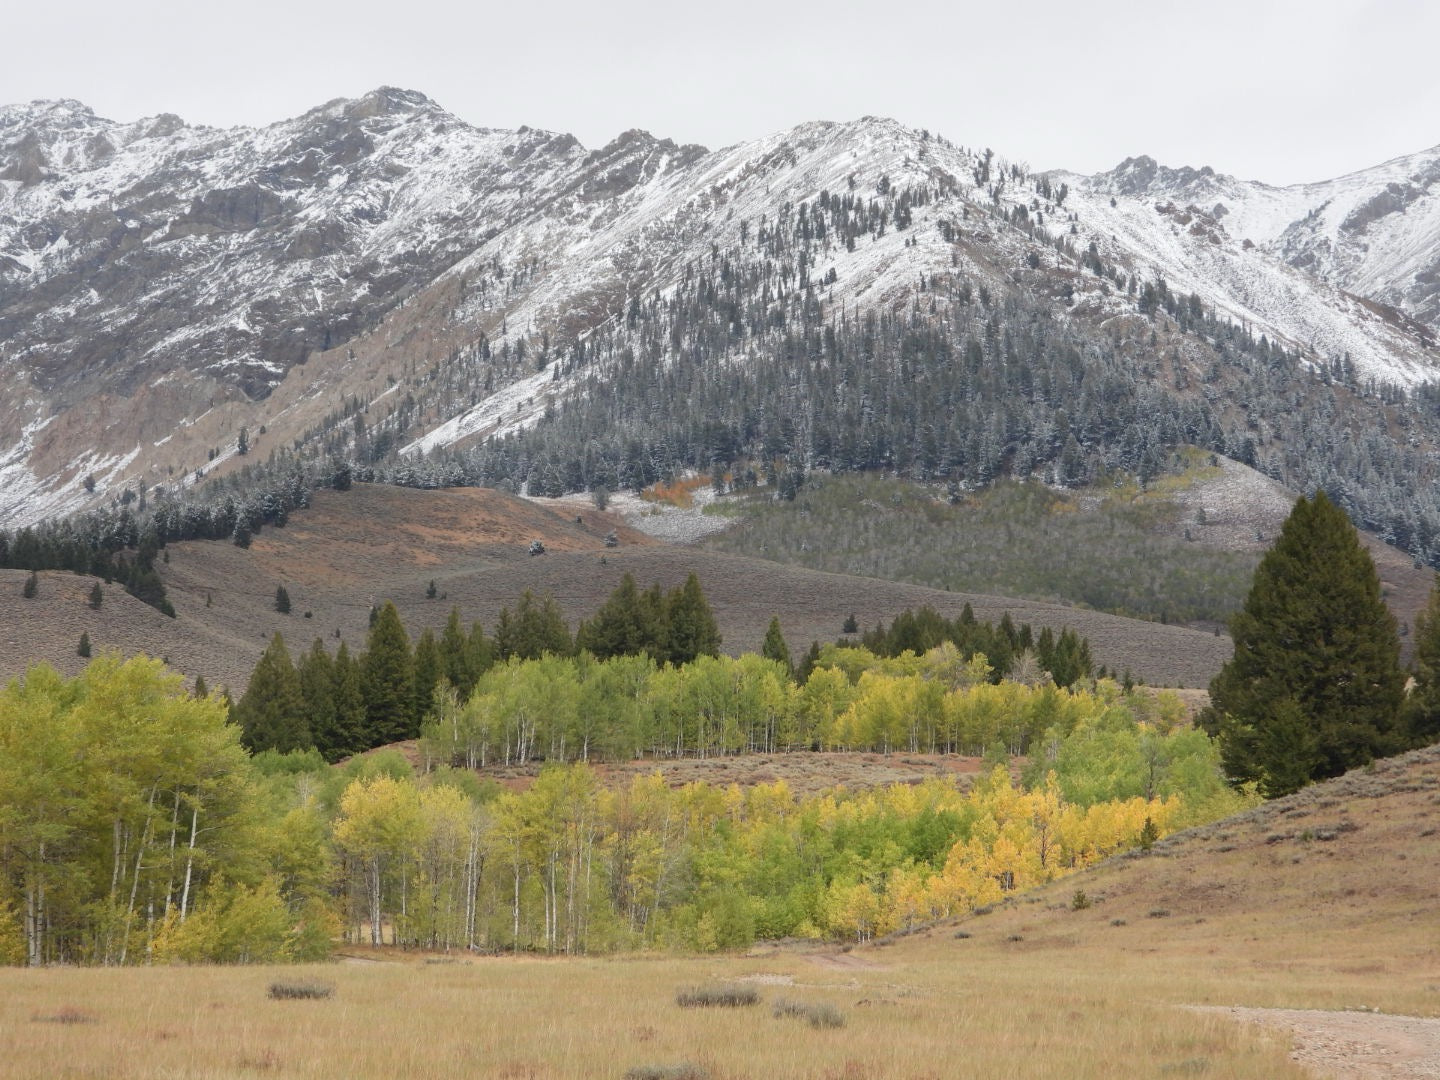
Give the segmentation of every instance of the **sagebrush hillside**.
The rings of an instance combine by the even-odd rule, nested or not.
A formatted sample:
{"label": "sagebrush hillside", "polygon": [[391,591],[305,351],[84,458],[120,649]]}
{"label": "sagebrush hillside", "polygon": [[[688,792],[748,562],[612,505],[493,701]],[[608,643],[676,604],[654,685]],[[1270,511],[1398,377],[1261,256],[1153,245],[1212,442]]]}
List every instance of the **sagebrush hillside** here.
{"label": "sagebrush hillside", "polygon": [[[109,648],[167,657],[184,672],[240,693],[256,660],[277,630],[296,653],[319,636],[332,651],[343,638],[353,650],[363,647],[372,605],[394,600],[413,638],[428,626],[440,631],[454,605],[467,623],[479,619],[487,628],[528,589],[554,595],[572,625],[594,613],[629,571],[642,586],[656,581],[668,590],[696,572],[716,613],[725,652],[758,651],[771,616],[778,616],[793,651],[838,638],[849,614],[867,627],[927,604],[952,619],[969,603],[980,620],[997,621],[1008,610],[1017,623],[1075,629],[1090,639],[1095,663],[1157,685],[1203,687],[1229,654],[1228,638],[1172,626],[1160,626],[1054,604],[827,573],[689,547],[657,543],[613,516],[591,509],[563,515],[491,489],[426,490],[359,484],[349,492],[318,491],[310,508],[293,514],[286,528],[264,528],[246,550],[223,540],[171,543],[158,567],[177,615],[173,621],[111,588],[99,613],[85,607],[92,578],[58,572],[42,573],[37,597],[22,598],[25,571],[0,571],[0,619],[17,628],[0,672],[12,676],[39,659],[73,672],[83,662],[74,654],[80,633],[88,629],[94,651]],[[274,611],[275,589],[285,587],[293,608],[287,616]],[[544,542],[546,555],[527,554],[534,539]],[[607,548],[605,537],[614,531],[619,545]]]}
{"label": "sagebrush hillside", "polygon": [[[1295,496],[1267,477],[1232,459],[1190,451],[1175,455],[1170,472],[1144,485],[1126,476],[1069,490],[1034,482],[1004,482],[974,493],[873,474],[814,475],[792,500],[775,500],[768,491],[730,495],[708,502],[705,514],[726,527],[702,540],[706,548],[833,572],[885,578],[958,591],[977,590],[1050,601],[1209,630],[1221,629],[1243,602],[1255,567],[1293,507]],[[1430,593],[1434,572],[1364,530],[1359,534],[1377,567],[1388,602],[1405,632]]]}

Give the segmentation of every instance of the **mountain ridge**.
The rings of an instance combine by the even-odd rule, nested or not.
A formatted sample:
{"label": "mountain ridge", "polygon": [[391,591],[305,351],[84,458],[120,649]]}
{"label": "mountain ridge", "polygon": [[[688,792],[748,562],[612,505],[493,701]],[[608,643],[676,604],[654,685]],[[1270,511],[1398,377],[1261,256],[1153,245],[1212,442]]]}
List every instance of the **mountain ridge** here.
{"label": "mountain ridge", "polygon": [[[1231,232],[1238,210],[1218,217],[1136,195],[1121,202],[1096,179],[1037,173],[887,118],[812,122],[713,152],[632,129],[593,151],[564,133],[472,127],[418,92],[383,86],[357,99],[338,98],[267,128],[194,128],[170,114],[119,125],[72,101],[0,108],[0,236],[0,428],[15,434],[0,449],[0,525],[25,525],[132,491],[179,490],[242,465],[237,436],[246,427],[258,454],[310,448],[346,402],[408,420],[399,442],[413,457],[535,427],[563,407],[578,385],[571,353],[597,333],[633,336],[636,303],[671,296],[700,269],[730,262],[766,304],[808,295],[840,314],[915,312],[926,289],[962,281],[994,295],[1023,295],[1091,335],[1111,334],[1136,312],[1137,283],[1165,280],[1224,319],[1283,344],[1313,371],[1414,388],[1440,378],[1440,358],[1424,320],[1426,297],[1360,297]],[[810,233],[821,196],[847,199],[847,236]],[[440,401],[427,389],[458,365],[476,370],[466,389]],[[1186,170],[1189,184],[1220,178],[1213,170]],[[50,143],[32,121],[41,114],[52,119]]]}

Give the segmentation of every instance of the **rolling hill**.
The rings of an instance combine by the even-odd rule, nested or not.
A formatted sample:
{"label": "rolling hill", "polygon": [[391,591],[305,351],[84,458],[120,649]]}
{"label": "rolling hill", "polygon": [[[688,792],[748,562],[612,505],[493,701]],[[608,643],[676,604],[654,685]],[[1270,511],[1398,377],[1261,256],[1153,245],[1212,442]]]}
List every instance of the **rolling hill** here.
{"label": "rolling hill", "polygon": [[[94,649],[115,648],[166,657],[179,669],[240,693],[254,662],[277,630],[295,652],[321,637],[333,651],[341,639],[363,648],[371,605],[393,599],[413,637],[426,626],[441,629],[452,606],[491,629],[502,606],[513,606],[525,588],[554,595],[571,624],[593,613],[629,571],[642,586],[657,581],[668,589],[696,572],[716,613],[726,652],[758,651],[771,615],[778,615],[793,650],[837,638],[851,612],[866,626],[927,603],[952,618],[969,602],[981,620],[997,620],[1008,610],[1017,622],[1074,628],[1089,637],[1097,664],[1130,672],[1153,685],[1203,686],[1229,653],[1228,639],[1210,633],[1125,619],[1045,602],[957,592],[823,572],[655,541],[609,513],[568,508],[566,515],[491,489],[422,490],[360,484],[347,493],[319,491],[311,508],[295,512],[286,528],[262,530],[246,550],[225,541],[189,541],[169,545],[159,568],[178,616],[172,620],[111,587],[99,612],[85,606],[92,578],[57,572],[42,573],[36,598],[22,598],[23,571],[0,571],[0,618],[13,629],[0,674],[11,676],[38,659],[72,671],[81,663],[74,650],[82,631],[88,632]],[[283,584],[292,600],[291,615],[274,612],[275,590]],[[526,553],[531,539],[542,539],[548,553],[537,557]],[[615,530],[620,546],[607,549],[604,537]],[[425,595],[433,579],[438,596]]]}

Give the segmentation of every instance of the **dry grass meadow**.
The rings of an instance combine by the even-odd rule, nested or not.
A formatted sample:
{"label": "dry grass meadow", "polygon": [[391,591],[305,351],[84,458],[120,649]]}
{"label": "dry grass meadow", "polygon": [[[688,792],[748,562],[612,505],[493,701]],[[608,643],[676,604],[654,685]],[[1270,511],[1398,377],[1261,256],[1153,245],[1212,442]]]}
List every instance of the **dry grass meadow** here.
{"label": "dry grass meadow", "polygon": [[[1440,1017],[1440,748],[1431,748],[1302,792],[1017,898],[993,911],[861,948],[783,944],[717,958],[356,957],[308,968],[184,968],[8,970],[0,973],[0,1077],[221,1078],[661,1078],[864,1080],[965,1077],[984,1078],[1220,1077],[1274,1080],[1315,1076],[1290,1058],[1291,1037],[1189,1005],[1367,1010]],[[736,983],[758,990],[760,1003],[740,1008],[678,1008],[677,989]],[[842,1028],[818,1028],[772,1011],[779,1001],[832,1007],[844,1017]],[[270,984],[314,981],[335,987],[324,1000],[273,1000]]]}

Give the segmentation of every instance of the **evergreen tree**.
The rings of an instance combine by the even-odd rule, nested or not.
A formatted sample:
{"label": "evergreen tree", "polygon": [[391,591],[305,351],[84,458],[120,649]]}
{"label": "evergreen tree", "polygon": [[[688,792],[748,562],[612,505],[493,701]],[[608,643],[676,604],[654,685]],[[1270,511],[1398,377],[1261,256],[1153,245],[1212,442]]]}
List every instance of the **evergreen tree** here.
{"label": "evergreen tree", "polygon": [[577,647],[590,652],[599,660],[619,655],[655,654],[659,648],[659,614],[639,591],[631,573],[623,574],[621,583],[593,618],[582,623],[576,637]]}
{"label": "evergreen tree", "polygon": [[796,671],[795,678],[797,683],[803,686],[809,679],[819,662],[821,654],[821,648],[818,641],[812,641],[812,645],[803,657]]}
{"label": "evergreen tree", "polygon": [[277,632],[252,672],[247,688],[234,710],[234,720],[241,727],[243,744],[253,752],[271,749],[285,752],[312,746],[299,679],[281,634]]}
{"label": "evergreen tree", "polygon": [[515,614],[511,616],[508,609],[502,609],[496,632],[496,650],[500,658],[538,659],[547,653],[566,657],[574,652],[569,629],[553,597],[548,594],[537,601],[532,591],[527,589],[519,601]]}
{"label": "evergreen tree", "polygon": [[[467,680],[461,695],[462,700],[467,700],[479,679],[495,665],[496,649],[493,641],[486,636],[481,623],[477,620],[472,626],[465,643],[465,673]],[[463,688],[457,687],[457,692]]]}
{"label": "evergreen tree", "polygon": [[666,638],[664,659],[673,664],[689,663],[701,655],[718,656],[721,637],[711,609],[696,576],[692,571],[684,585],[667,594],[664,604]]}
{"label": "evergreen tree", "polygon": [[372,744],[367,740],[368,727],[361,664],[351,659],[346,643],[342,640],[332,663],[332,699],[334,707],[334,732],[329,751],[322,751],[328,760],[334,761],[369,748]]}
{"label": "evergreen tree", "polygon": [[291,611],[291,601],[288,592],[283,585],[277,587],[275,594],[274,605],[274,609],[277,613],[284,614],[289,614]]}
{"label": "evergreen tree", "polygon": [[1417,616],[1414,629],[1415,649],[1413,668],[1415,683],[1402,709],[1402,728],[1407,742],[1413,746],[1424,746],[1440,740],[1440,580],[1431,591],[1426,607]]}
{"label": "evergreen tree", "polygon": [[77,656],[88,659],[91,655],[91,644],[87,632],[82,631],[77,647]]}
{"label": "evergreen tree", "polygon": [[336,710],[334,696],[334,665],[321,640],[317,636],[310,651],[302,656],[297,667],[298,680],[313,743],[316,749],[328,759],[341,747],[336,721]]}
{"label": "evergreen tree", "polygon": [[191,697],[198,699],[203,699],[208,696],[208,687],[202,673],[196,677]]}
{"label": "evergreen tree", "polygon": [[440,638],[439,647],[444,678],[448,681],[461,701],[467,700],[477,677],[471,674],[465,631],[462,627],[458,608],[453,605]]}
{"label": "evergreen tree", "polygon": [[784,638],[778,616],[772,616],[762,645],[761,654],[764,658],[781,663],[793,677],[794,671],[789,648]]}
{"label": "evergreen tree", "polygon": [[842,626],[842,633],[846,635],[852,635],[859,632],[859,625],[856,615],[852,612],[846,618]]}
{"label": "evergreen tree", "polygon": [[413,709],[417,731],[432,708],[435,688],[446,675],[439,645],[432,629],[427,627],[422,633],[416,645],[414,656]]}
{"label": "evergreen tree", "polygon": [[99,610],[103,603],[103,591],[99,582],[95,582],[89,594],[88,605],[92,610]]}
{"label": "evergreen tree", "polygon": [[25,598],[34,598],[38,590],[38,576],[36,572],[32,571],[22,587],[22,596]]}
{"label": "evergreen tree", "polygon": [[362,661],[362,679],[367,721],[366,744],[372,746],[417,737],[419,733],[413,706],[413,662],[408,637],[393,602],[386,601],[380,610],[370,631],[367,650]]}
{"label": "evergreen tree", "polygon": [[1345,515],[1320,491],[1311,499],[1299,499],[1271,549],[1262,558],[1243,608],[1230,622],[1236,652],[1210,684],[1211,706],[1202,722],[1220,741],[1224,766],[1234,782],[1256,781],[1267,798],[1286,794],[1315,779],[1337,776],[1348,769],[1401,748],[1397,719],[1404,685],[1395,620],[1382,601],[1375,567]]}

